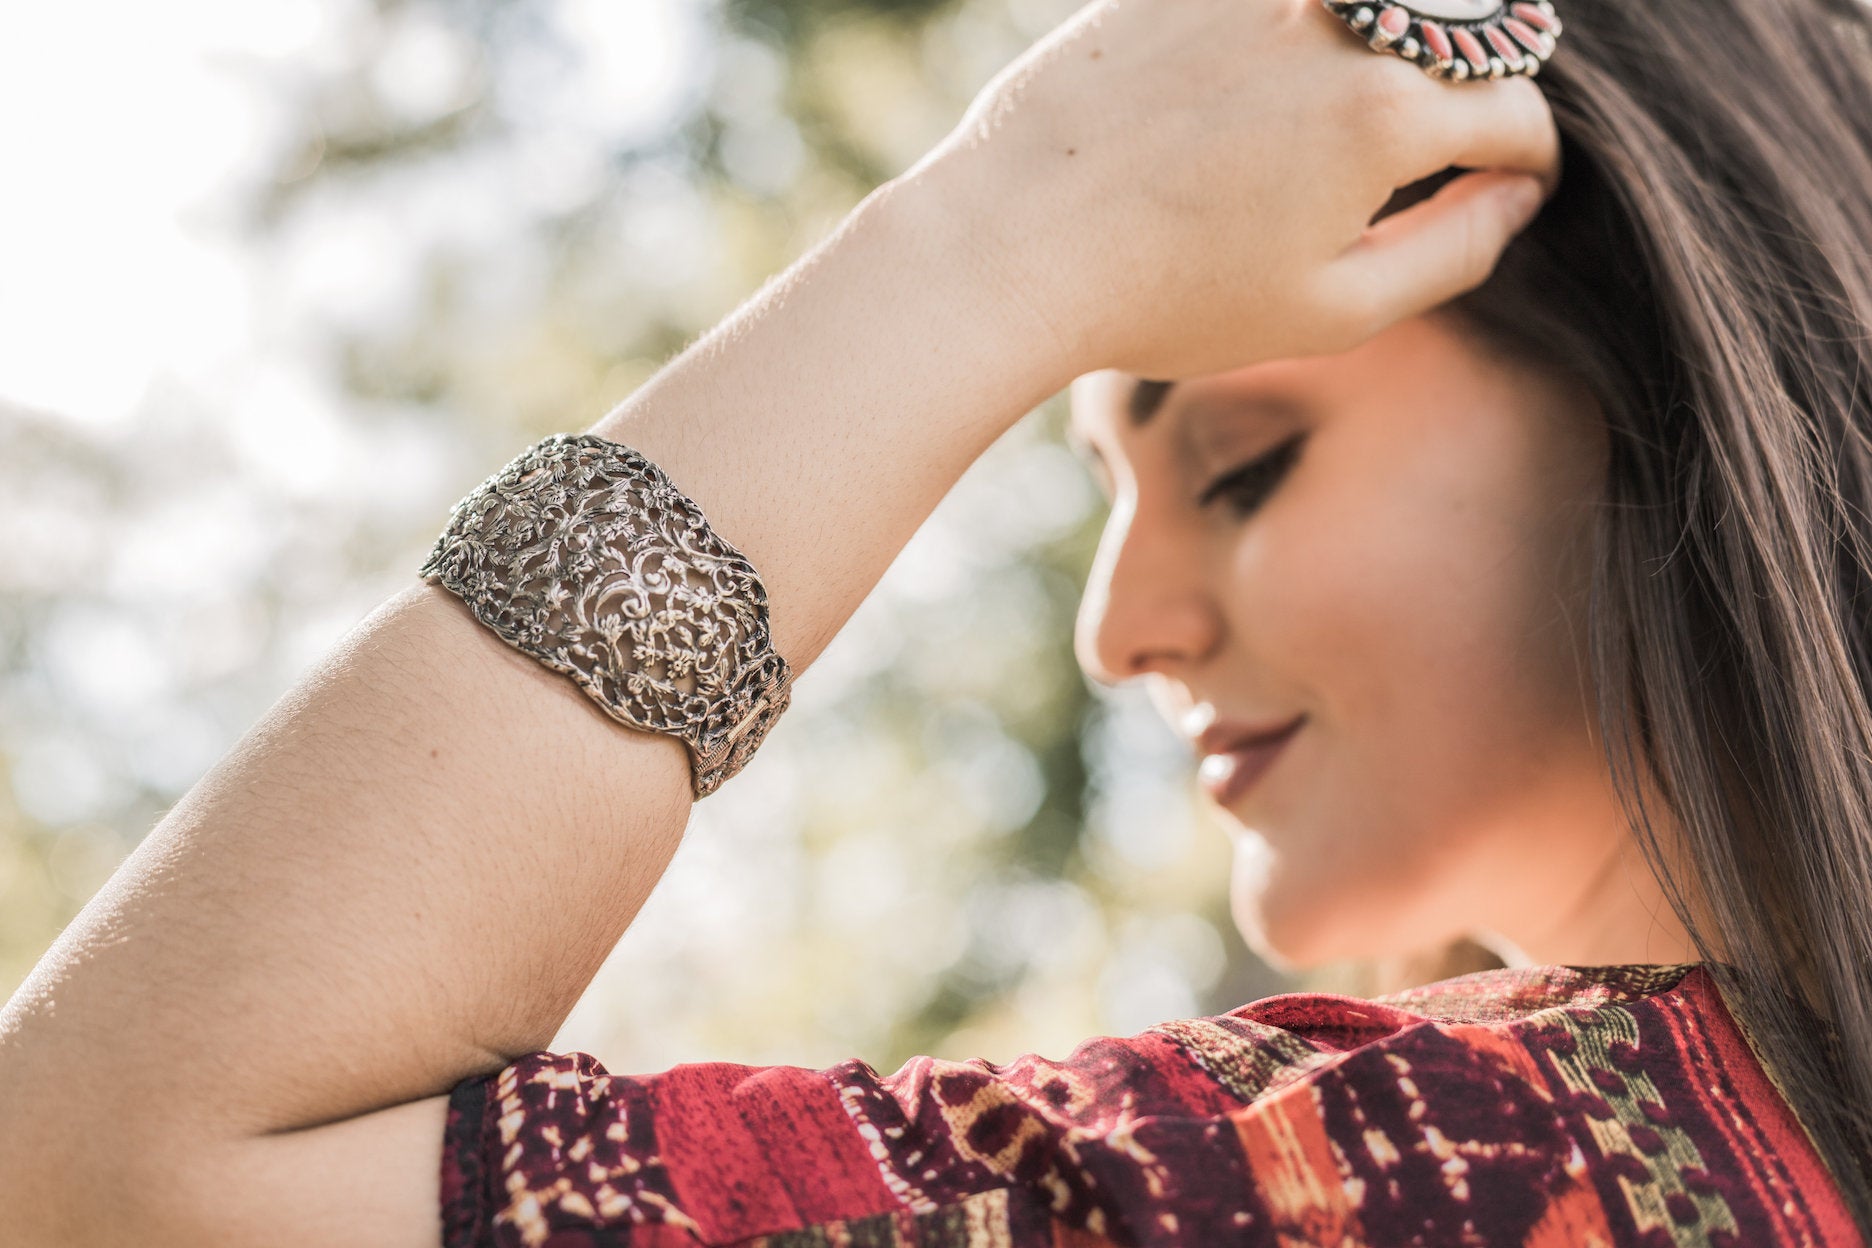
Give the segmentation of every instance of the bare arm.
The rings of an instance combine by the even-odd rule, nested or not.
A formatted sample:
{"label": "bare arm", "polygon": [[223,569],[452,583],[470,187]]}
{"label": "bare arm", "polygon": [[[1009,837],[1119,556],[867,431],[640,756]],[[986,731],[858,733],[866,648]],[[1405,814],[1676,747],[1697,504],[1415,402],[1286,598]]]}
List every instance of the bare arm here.
{"label": "bare arm", "polygon": [[[28,1244],[433,1245],[443,1092],[549,1041],[667,864],[689,815],[686,759],[677,740],[619,728],[569,683],[498,641],[442,591],[413,586],[362,623],[177,805],[73,923],[0,1015],[0,1214]],[[871,196],[839,231],[592,429],[654,459],[764,576],[778,651],[804,672],[963,471],[1015,420],[1085,369],[1114,366],[1148,377],[1186,377],[1280,356],[1339,350],[1481,281],[1532,205],[1512,206],[1517,177],[1479,171],[1367,230],[1393,189],[1453,164],[1558,177],[1558,139],[1541,93],[1525,78],[1453,91],[1393,57],[1373,57],[1318,5],[1096,0],[991,82],[940,151]]]}
{"label": "bare arm", "polygon": [[[46,1175],[49,1184],[124,1167],[133,1203],[117,1214],[78,1184],[87,1245],[142,1223],[124,1242],[154,1243],[152,1193],[171,1193],[180,1237],[192,1209],[217,1208],[217,1231],[236,1225],[238,1193],[189,1189],[225,1166],[310,1168],[309,1182],[244,1184],[310,1243],[435,1243],[436,1151],[447,1089],[549,1042],[667,865],[691,812],[686,752],[677,740],[617,726],[569,682],[499,641],[445,591],[414,583],[363,622],[183,798],[63,934],[0,1017],[0,1173]],[[634,446],[662,467],[760,571],[769,591],[776,648],[801,672],[819,655],[959,475],[999,434],[1072,376],[954,230],[964,223],[921,202],[921,182],[881,187],[824,243],[590,430]],[[399,1175],[355,1173],[345,1141],[395,1130],[410,1142]]]}

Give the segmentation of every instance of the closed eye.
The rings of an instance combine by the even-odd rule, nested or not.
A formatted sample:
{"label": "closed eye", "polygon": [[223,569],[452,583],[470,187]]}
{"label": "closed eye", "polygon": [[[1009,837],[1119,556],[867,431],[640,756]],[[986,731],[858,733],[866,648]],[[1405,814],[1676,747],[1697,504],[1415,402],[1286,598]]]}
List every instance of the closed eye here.
{"label": "closed eye", "polygon": [[1224,475],[1208,487],[1198,499],[1198,507],[1205,507],[1219,496],[1226,501],[1232,513],[1242,519],[1261,506],[1295,463],[1307,436],[1305,432],[1294,434],[1267,452],[1235,470]]}

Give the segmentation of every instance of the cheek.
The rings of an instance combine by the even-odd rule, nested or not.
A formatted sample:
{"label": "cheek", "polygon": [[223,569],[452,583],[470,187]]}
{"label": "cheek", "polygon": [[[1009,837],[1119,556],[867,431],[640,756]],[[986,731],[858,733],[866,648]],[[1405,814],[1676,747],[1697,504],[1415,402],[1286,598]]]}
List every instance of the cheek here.
{"label": "cheek", "polygon": [[1281,688],[1311,715],[1280,774],[1240,815],[1268,848],[1235,881],[1237,916],[1257,920],[1273,950],[1304,961],[1431,944],[1463,931],[1462,914],[1483,903],[1455,891],[1476,886],[1463,870],[1492,841],[1499,845],[1548,785],[1543,769],[1594,765],[1586,733],[1581,654],[1568,627],[1583,628],[1584,560],[1567,555],[1583,514],[1516,490],[1519,461],[1471,445],[1469,455],[1428,455],[1402,442],[1369,447],[1369,458],[1319,466],[1311,492],[1299,494],[1240,551],[1241,618],[1247,649],[1282,678]]}

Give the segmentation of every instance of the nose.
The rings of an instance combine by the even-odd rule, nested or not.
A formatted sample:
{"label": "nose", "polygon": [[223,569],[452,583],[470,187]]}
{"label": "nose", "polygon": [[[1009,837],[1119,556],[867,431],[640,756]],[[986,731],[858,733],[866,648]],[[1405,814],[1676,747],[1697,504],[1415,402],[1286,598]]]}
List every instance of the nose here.
{"label": "nose", "polygon": [[1135,497],[1115,504],[1101,537],[1076,618],[1074,647],[1077,660],[1090,679],[1111,686],[1150,672],[1175,675],[1214,650],[1222,627],[1211,585],[1205,584],[1197,534],[1149,516],[1139,517]]}

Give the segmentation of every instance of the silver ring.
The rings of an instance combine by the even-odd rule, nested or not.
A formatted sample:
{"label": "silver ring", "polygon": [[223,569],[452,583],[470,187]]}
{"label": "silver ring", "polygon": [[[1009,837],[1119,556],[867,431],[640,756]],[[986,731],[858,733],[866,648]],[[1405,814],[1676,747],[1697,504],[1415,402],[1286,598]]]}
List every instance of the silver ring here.
{"label": "silver ring", "polygon": [[1375,51],[1390,52],[1418,65],[1432,77],[1454,81],[1537,74],[1554,50],[1563,25],[1549,0],[1413,0],[1408,5],[1381,0],[1322,0],[1323,7],[1341,19]]}

